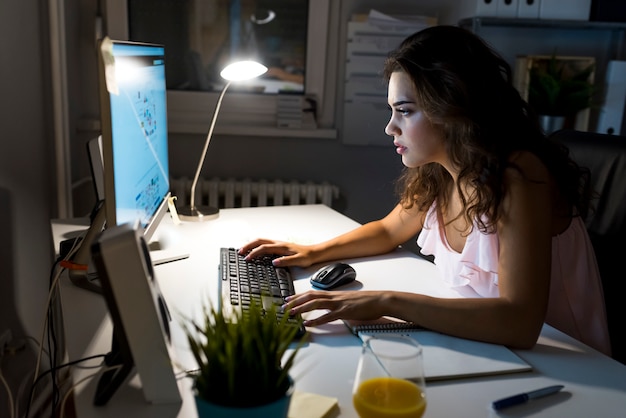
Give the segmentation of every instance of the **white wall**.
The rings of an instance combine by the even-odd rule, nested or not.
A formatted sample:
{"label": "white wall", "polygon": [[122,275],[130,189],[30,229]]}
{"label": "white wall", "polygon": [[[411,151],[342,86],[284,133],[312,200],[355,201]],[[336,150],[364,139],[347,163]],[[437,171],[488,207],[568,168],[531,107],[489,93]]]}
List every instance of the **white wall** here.
{"label": "white wall", "polygon": [[[49,221],[52,215],[52,195],[53,183],[51,167],[54,163],[51,151],[50,127],[47,115],[47,89],[45,84],[46,48],[41,42],[45,37],[45,22],[41,22],[41,1],[35,0],[0,1],[0,56],[2,60],[0,67],[0,292],[0,332],[10,328],[16,340],[28,335],[39,339],[47,294],[49,270],[51,266],[51,237]],[[12,358],[4,358],[2,362],[3,372],[12,385],[14,394],[23,375],[34,370],[34,361],[28,350]],[[0,392],[0,416],[6,416],[6,392],[3,388]]]}
{"label": "white wall", "polygon": [[29,331],[38,330],[42,319],[41,308],[47,292],[48,275],[52,259],[51,237],[49,221],[52,215],[54,180],[51,175],[54,163],[47,89],[47,46],[42,43],[47,37],[45,32],[46,22],[41,22],[41,2],[36,0],[23,0],[12,2],[3,2],[0,11],[0,34],[3,41],[0,45],[0,54],[3,58],[3,63],[0,67],[0,79],[2,83],[0,122],[1,131],[0,174],[0,186],[8,191],[10,206],[9,218],[13,236],[12,242],[2,241],[3,249],[12,248],[12,258],[15,277],[15,297],[25,324]]}

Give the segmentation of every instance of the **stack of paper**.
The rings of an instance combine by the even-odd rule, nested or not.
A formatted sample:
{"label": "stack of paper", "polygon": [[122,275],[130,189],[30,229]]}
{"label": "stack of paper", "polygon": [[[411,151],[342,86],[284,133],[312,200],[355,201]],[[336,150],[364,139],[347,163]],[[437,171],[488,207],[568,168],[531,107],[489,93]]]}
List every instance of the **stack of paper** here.
{"label": "stack of paper", "polygon": [[420,30],[437,24],[437,19],[429,16],[411,15],[400,18],[383,14],[372,9],[368,15],[354,15],[348,25],[346,53],[343,132],[344,143],[363,145],[388,145],[389,142],[384,130],[389,114],[386,102],[387,90],[381,76],[384,61],[388,53],[397,47],[408,36]]}

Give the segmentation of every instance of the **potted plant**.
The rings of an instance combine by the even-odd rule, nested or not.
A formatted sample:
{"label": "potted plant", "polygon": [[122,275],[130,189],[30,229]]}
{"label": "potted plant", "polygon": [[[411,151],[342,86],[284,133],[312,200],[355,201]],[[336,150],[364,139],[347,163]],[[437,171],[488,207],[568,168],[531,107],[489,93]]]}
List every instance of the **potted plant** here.
{"label": "potted plant", "polygon": [[[595,90],[592,80],[595,66],[593,62],[580,69],[582,60],[570,59],[561,59],[554,54],[547,60],[535,60],[529,71],[528,102],[539,116],[543,127],[548,132],[562,128],[567,119],[574,119],[579,112],[592,106],[592,101]],[[554,126],[548,126],[550,121]]]}
{"label": "potted plant", "polygon": [[198,371],[190,376],[194,381],[194,388],[199,417],[210,416],[214,418],[222,416],[235,417],[239,416],[254,417],[287,417],[293,386],[289,372],[303,340],[299,342],[288,356],[284,358],[287,351],[296,338],[297,328],[287,321],[288,317],[286,314],[277,320],[278,313],[276,307],[265,311],[259,305],[252,303],[249,313],[236,312],[232,317],[227,317],[221,310],[217,310],[210,305],[203,307],[202,323],[188,319],[182,323],[189,342],[191,350],[198,364]]}

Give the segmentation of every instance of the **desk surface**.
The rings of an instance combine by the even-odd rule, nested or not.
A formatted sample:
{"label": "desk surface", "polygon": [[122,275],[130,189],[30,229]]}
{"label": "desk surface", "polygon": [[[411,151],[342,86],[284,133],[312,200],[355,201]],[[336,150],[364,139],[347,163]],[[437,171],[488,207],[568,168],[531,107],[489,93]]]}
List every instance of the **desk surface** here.
{"label": "desk surface", "polygon": [[[545,417],[621,417],[626,409],[626,367],[554,329],[546,325],[536,346],[531,350],[514,350],[535,369],[526,373],[463,379],[430,383],[427,388],[428,405],[425,417],[484,417],[491,416],[514,417],[528,416]],[[276,207],[231,209],[222,210],[218,219],[202,223],[186,223],[175,226],[168,217],[158,232],[160,241],[191,255],[188,259],[156,266],[155,275],[174,317],[199,315],[201,303],[208,297],[217,300],[217,271],[219,247],[228,246],[237,247],[257,237],[276,238],[304,243],[324,240],[358,226],[356,222],[323,205],[305,205]],[[338,398],[339,409],[334,416],[356,417],[351,400],[351,390],[360,350],[360,341],[339,321],[310,329],[310,339],[298,354],[292,373],[297,390]],[[457,293],[445,287],[437,277],[437,272],[432,264],[401,249],[387,255],[346,261],[354,266],[358,276],[351,288],[411,290],[440,297],[460,297]],[[63,312],[69,359],[73,360],[108,352],[111,338],[111,326],[102,297],[74,286],[65,277],[61,284]],[[183,405],[149,405],[144,402],[137,376],[121,388],[104,407],[92,407],[95,379],[87,379],[75,388],[78,417],[197,417],[188,378],[179,379]],[[492,400],[554,384],[566,385],[561,393],[499,412],[489,409]],[[195,366],[178,323],[175,318],[171,325],[174,361],[179,370]],[[74,234],[82,227],[66,222],[53,222],[55,241]],[[306,269],[294,269],[296,291],[310,289],[308,278],[319,266]],[[95,372],[89,369],[74,369],[73,376],[75,383]]]}

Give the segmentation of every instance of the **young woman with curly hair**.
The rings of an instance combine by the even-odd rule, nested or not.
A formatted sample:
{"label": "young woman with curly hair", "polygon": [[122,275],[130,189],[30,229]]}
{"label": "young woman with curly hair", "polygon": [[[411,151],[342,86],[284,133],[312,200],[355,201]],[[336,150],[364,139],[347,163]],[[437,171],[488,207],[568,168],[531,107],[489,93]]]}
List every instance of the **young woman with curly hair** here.
{"label": "young woman with curly hair", "polygon": [[567,149],[545,137],[529,107],[513,86],[510,66],[480,38],[467,30],[451,26],[434,26],[408,37],[386,60],[383,73],[388,85],[389,122],[385,128],[404,164],[399,203],[388,215],[321,244],[305,245],[258,238],[239,250],[251,258],[270,253],[282,255],[274,261],[276,265],[307,267],[315,263],[387,253],[419,233],[418,243],[423,254],[432,255],[444,282],[459,289],[465,297],[450,299],[396,291],[310,291],[290,297],[284,307],[294,314],[320,309],[328,311],[304,325],[314,326],[338,319],[368,320],[390,315],[431,329],[461,337],[522,348],[533,347],[545,322],[610,355],[602,289],[595,257],[583,221],[588,211],[590,195],[587,171],[578,167],[568,156]]}

